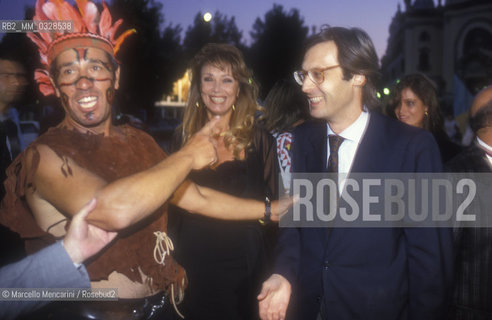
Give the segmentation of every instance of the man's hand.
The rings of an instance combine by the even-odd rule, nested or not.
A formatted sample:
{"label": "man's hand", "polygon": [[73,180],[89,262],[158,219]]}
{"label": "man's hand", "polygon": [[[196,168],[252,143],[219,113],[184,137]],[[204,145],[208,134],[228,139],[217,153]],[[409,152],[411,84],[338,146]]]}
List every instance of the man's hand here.
{"label": "man's hand", "polygon": [[117,234],[116,232],[109,232],[95,226],[88,224],[86,220],[87,216],[96,206],[96,200],[92,199],[89,203],[84,206],[73,218],[63,242],[66,251],[74,263],[81,263],[101,250],[115,238]]}
{"label": "man's hand", "polygon": [[263,320],[283,320],[286,316],[286,311],[289,303],[291,292],[291,286],[288,280],[279,274],[274,274],[263,283],[261,291],[257,298],[259,301],[259,308],[260,318]]}
{"label": "man's hand", "polygon": [[216,140],[211,137],[214,133],[215,127],[220,118],[219,117],[215,117],[207,123],[201,130],[194,134],[191,138],[179,151],[185,154],[189,154],[193,160],[192,169],[197,170],[201,169],[216,162],[218,158],[217,159],[216,144]]}

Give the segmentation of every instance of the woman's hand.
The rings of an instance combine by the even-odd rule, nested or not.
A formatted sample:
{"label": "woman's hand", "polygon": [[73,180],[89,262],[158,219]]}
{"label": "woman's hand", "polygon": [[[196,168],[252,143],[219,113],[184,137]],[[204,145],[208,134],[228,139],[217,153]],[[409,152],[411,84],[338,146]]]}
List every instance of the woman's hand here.
{"label": "woman's hand", "polygon": [[288,212],[288,211],[292,206],[296,200],[297,198],[298,197],[289,196],[285,196],[278,200],[272,201],[271,206],[271,215],[270,219],[275,222],[278,222],[283,215]]}

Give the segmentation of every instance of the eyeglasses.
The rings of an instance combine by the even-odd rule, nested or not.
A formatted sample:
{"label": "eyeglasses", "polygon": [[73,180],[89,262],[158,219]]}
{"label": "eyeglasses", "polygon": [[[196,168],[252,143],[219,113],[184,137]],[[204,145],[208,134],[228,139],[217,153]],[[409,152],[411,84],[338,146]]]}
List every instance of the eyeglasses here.
{"label": "eyeglasses", "polygon": [[333,69],[340,66],[341,65],[335,65],[321,69],[313,69],[308,71],[302,70],[296,71],[293,73],[295,81],[300,85],[302,86],[306,79],[306,74],[314,83],[318,84],[322,84],[325,79],[324,75],[327,70]]}

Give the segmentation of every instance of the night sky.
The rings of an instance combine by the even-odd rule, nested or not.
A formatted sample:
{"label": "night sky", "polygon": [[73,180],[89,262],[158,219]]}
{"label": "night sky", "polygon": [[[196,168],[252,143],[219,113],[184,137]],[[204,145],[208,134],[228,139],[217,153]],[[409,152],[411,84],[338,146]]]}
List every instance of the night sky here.
{"label": "night sky", "polygon": [[[307,26],[314,26],[319,27],[324,24],[349,27],[359,27],[365,30],[370,35],[374,42],[379,56],[381,57],[385,50],[388,36],[388,27],[396,11],[399,2],[403,7],[403,0],[275,0],[154,0],[163,4],[164,26],[170,23],[175,25],[180,24],[185,31],[192,22],[195,16],[199,11],[203,13],[208,11],[214,14],[217,10],[228,17],[235,16],[236,22],[243,35],[243,41],[249,44],[249,32],[257,17],[263,18],[266,12],[273,8],[274,3],[282,5],[286,11],[297,7]],[[35,0],[0,0],[0,19],[22,19],[24,15],[24,6],[29,5],[34,5]]]}

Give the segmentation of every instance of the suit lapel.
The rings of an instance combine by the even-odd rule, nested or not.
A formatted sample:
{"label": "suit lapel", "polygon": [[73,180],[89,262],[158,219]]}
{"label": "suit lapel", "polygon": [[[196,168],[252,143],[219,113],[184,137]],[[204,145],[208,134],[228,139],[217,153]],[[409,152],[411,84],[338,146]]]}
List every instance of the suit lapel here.
{"label": "suit lapel", "polygon": [[360,142],[355,155],[351,170],[351,172],[374,172],[374,165],[375,161],[379,161],[379,157],[384,157],[383,151],[384,135],[384,124],[381,120],[381,116],[375,112],[370,112],[367,127]]}
{"label": "suit lapel", "polygon": [[317,142],[318,143],[317,148],[318,148],[317,152],[321,157],[317,162],[319,165],[318,172],[326,172],[327,168],[326,169],[327,159],[327,133],[326,126],[322,136],[322,139]]}
{"label": "suit lapel", "polygon": [[478,146],[477,142],[471,152],[472,154],[472,158],[473,166],[474,170],[482,172],[492,172],[492,168],[489,162],[486,154],[484,150],[483,150]]}
{"label": "suit lapel", "polygon": [[326,164],[326,123],[311,121],[300,126],[294,130],[293,160],[294,172],[307,173],[314,173],[323,172]]}
{"label": "suit lapel", "polygon": [[310,136],[310,149],[312,150],[311,154],[307,154],[306,163],[310,163],[309,164],[308,172],[326,172],[327,144],[327,136],[326,125],[321,126],[316,134]]}

